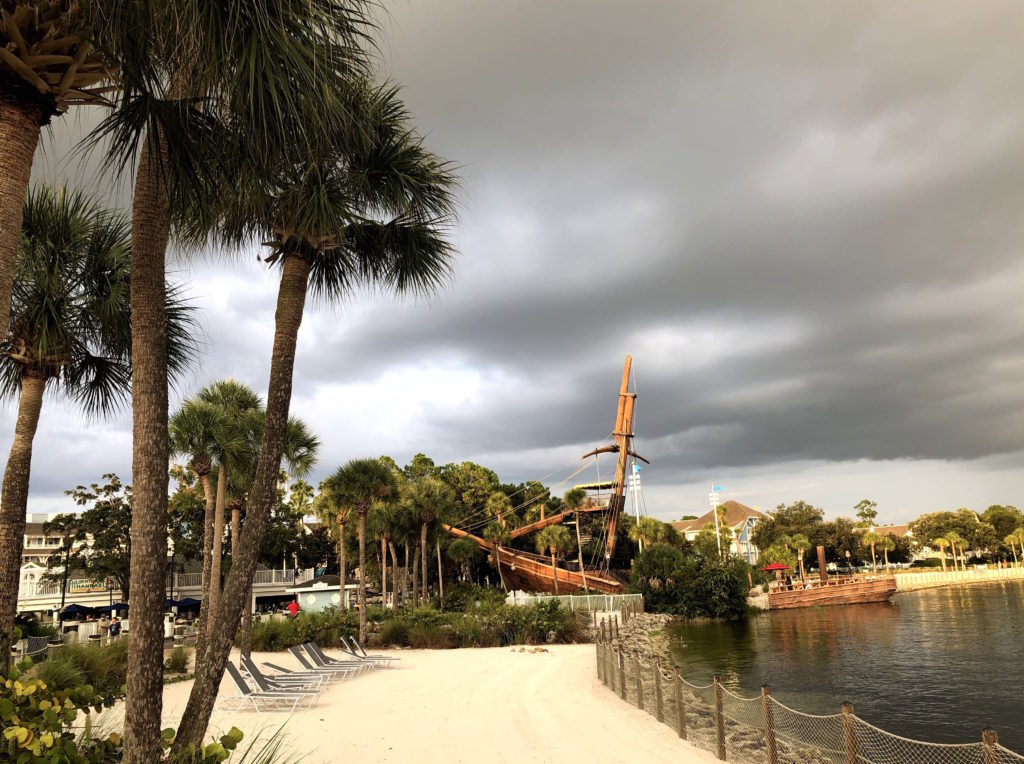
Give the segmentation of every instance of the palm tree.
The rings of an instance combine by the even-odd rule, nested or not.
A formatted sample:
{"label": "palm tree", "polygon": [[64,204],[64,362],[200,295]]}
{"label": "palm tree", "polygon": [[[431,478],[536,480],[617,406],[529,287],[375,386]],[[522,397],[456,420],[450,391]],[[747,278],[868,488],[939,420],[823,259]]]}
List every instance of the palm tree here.
{"label": "palm tree", "polygon": [[569,532],[564,526],[554,525],[542,529],[537,535],[535,542],[538,553],[542,554],[546,552],[550,554],[555,595],[559,594],[559,589],[557,575],[556,554],[563,554],[569,552],[572,548],[572,540]]}
{"label": "palm tree", "polygon": [[94,30],[87,3],[70,0],[22,0],[3,4],[3,20],[0,24],[0,146],[4,147],[0,160],[0,337],[7,337],[23,212],[33,159],[42,127],[74,105],[108,104],[106,93],[115,88],[116,69],[94,45]]}
{"label": "palm tree", "polygon": [[[1018,527],[1011,532],[1006,538],[1006,542],[1011,546],[1011,550],[1014,550],[1014,543],[1021,548],[1022,556],[1024,556],[1024,527]],[[1015,566],[1019,563],[1016,555],[1014,552]]]}
{"label": "palm tree", "polygon": [[804,568],[804,552],[812,545],[806,535],[799,533],[793,535],[789,540],[792,545],[797,551],[797,556],[799,567],[799,574],[802,581],[805,577]]}
{"label": "palm tree", "polygon": [[463,580],[468,580],[472,583],[471,564],[479,558],[481,550],[477,543],[467,538],[460,538],[452,541],[446,549],[446,553],[450,560],[461,568]]}
{"label": "palm tree", "polygon": [[641,518],[629,528],[628,537],[639,545],[641,553],[645,544],[648,546],[663,541],[665,534],[664,523],[652,517],[645,516]]}
{"label": "palm tree", "polygon": [[[15,283],[10,308],[10,334],[0,347],[0,396],[18,399],[18,416],[0,498],[0,655],[8,655],[17,601],[33,442],[38,424],[45,390],[58,391],[91,415],[107,415],[126,401],[130,388],[130,324],[129,291],[131,256],[126,217],[101,209],[81,194],[38,187],[31,192],[25,205]],[[175,374],[183,371],[194,355],[192,312],[173,289],[169,292],[167,361]]]}
{"label": "palm tree", "polygon": [[244,470],[244,466],[253,461],[258,443],[258,432],[263,414],[263,402],[257,393],[246,385],[230,378],[212,383],[203,388],[196,396],[196,401],[211,407],[217,418],[216,439],[214,447],[219,469],[218,475],[212,538],[208,617],[202,624],[208,639],[219,617],[219,604],[221,593],[221,573],[223,561],[223,543],[226,519],[225,512],[229,495],[229,484],[235,470]]}
{"label": "palm tree", "polygon": [[339,577],[342,583],[342,597],[344,597],[344,585],[347,575],[347,571],[345,547],[345,535],[346,525],[353,508],[351,504],[346,501],[342,501],[332,489],[329,481],[325,480],[321,483],[319,493],[314,503],[314,511],[320,520],[338,528]]}
{"label": "palm tree", "polygon": [[396,486],[395,476],[389,468],[378,459],[357,459],[350,461],[338,469],[329,479],[331,490],[337,493],[341,500],[351,504],[359,517],[359,587],[358,592],[359,610],[359,629],[360,641],[365,640],[366,624],[366,556],[365,551],[367,515],[376,502],[392,500],[395,496]]}
{"label": "palm tree", "polygon": [[950,545],[950,541],[943,537],[939,537],[932,540],[931,545],[939,549],[940,551],[940,558],[943,570],[943,572],[947,572],[945,551]]}
{"label": "palm tree", "polygon": [[896,545],[894,539],[887,535],[883,535],[876,545],[878,548],[882,549],[884,557],[884,563],[887,570],[889,569],[888,555],[888,551],[895,549]]}
{"label": "palm tree", "polygon": [[959,548],[959,563],[962,570],[966,571],[966,564],[964,559],[963,550],[964,539],[960,534],[954,531],[946,532],[946,538],[950,543],[954,561],[954,568],[956,568],[958,563],[958,546]]}
{"label": "palm tree", "polygon": [[861,545],[868,545],[870,548],[872,559],[872,569],[873,573],[877,573],[877,567],[875,550],[878,543],[884,538],[879,534],[873,531],[866,531],[861,538]]}
{"label": "palm tree", "polygon": [[455,496],[453,490],[439,479],[428,475],[408,483],[402,497],[402,504],[413,517],[419,520],[420,528],[420,542],[421,563],[420,567],[422,596],[426,599],[427,585],[427,536],[430,525],[440,518],[448,517],[455,504]]}
{"label": "palm tree", "polygon": [[189,466],[197,475],[203,488],[205,501],[203,559],[199,621],[203,628],[198,631],[195,653],[197,665],[201,665],[206,643],[206,626],[209,616],[210,585],[212,565],[216,492],[211,482],[211,475],[214,470],[214,455],[218,450],[218,441],[223,440],[221,416],[219,410],[211,404],[195,399],[185,401],[169,422],[170,449],[173,454],[189,457]]}
{"label": "palm tree", "polygon": [[[243,535],[254,543],[244,543],[242,563],[231,570],[226,587],[225,608],[241,607],[235,600],[251,580],[257,561],[256,553],[272,508],[275,477],[281,454],[282,428],[290,403],[297,335],[310,283],[315,294],[336,301],[357,285],[365,284],[400,293],[431,293],[444,283],[450,271],[453,250],[446,237],[453,215],[453,178],[447,166],[424,149],[393,89],[387,88],[364,94],[362,140],[340,148],[312,166],[283,162],[279,168],[246,174],[239,183],[242,192],[220,194],[220,234],[241,244],[257,236],[273,248],[267,260],[281,268],[268,397],[267,420],[249,504],[249,515]],[[217,657],[196,679],[190,704],[206,723],[231,645],[230,634],[219,636]],[[185,711],[186,739],[195,733],[189,710]]]}
{"label": "palm tree", "polygon": [[483,538],[492,544],[492,565],[497,569],[502,587],[505,591],[509,591],[503,575],[498,549],[501,546],[507,545],[511,539],[510,535],[511,531],[508,527],[502,524],[498,518],[490,522],[484,529],[483,534]]}
{"label": "palm tree", "polygon": [[[318,145],[351,128],[350,103],[342,98],[346,79],[367,73],[370,66],[365,44],[370,25],[363,0],[227,0],[223,2],[111,0],[95,4],[97,33],[105,53],[120,66],[121,91],[114,110],[89,139],[94,146],[106,138],[109,166],[120,171],[137,160],[132,205],[133,369],[138,373],[133,389],[133,474],[134,482],[132,570],[133,609],[126,692],[125,759],[131,762],[156,760],[160,755],[163,564],[166,549],[168,376],[164,355],[166,316],[163,307],[165,260],[173,222],[203,203],[195,198],[218,191],[213,179],[222,168],[219,153],[230,130],[230,142],[242,145],[253,164],[287,150],[295,161],[319,153]],[[175,740],[175,757],[202,742],[227,658],[203,663]],[[268,515],[276,470],[288,412],[274,403],[272,448],[257,497],[257,516]],[[264,520],[251,524],[255,550],[267,524]],[[231,635],[220,634],[217,652],[230,650]],[[240,581],[233,594],[238,599],[246,587]],[[256,563],[242,571],[250,578]]]}

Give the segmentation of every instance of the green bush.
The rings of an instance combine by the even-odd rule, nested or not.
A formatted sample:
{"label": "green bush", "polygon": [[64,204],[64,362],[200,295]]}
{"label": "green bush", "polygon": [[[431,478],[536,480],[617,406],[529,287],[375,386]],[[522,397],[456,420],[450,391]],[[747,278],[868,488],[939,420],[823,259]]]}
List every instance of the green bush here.
{"label": "green bush", "polygon": [[170,655],[165,661],[165,670],[174,673],[186,673],[192,654],[191,650],[183,646],[177,646],[172,651]]}
{"label": "green bush", "polygon": [[441,627],[429,624],[415,624],[409,628],[408,636],[409,644],[412,648],[426,649],[447,649],[454,646],[449,632]]}
{"label": "green bush", "polygon": [[34,667],[31,673],[35,678],[43,682],[49,688],[56,690],[67,690],[87,683],[84,673],[75,666],[64,660],[55,659],[53,660],[45,660]]}
{"label": "green bush", "polygon": [[408,646],[409,642],[409,625],[405,620],[398,618],[391,618],[382,622],[380,627],[379,634],[381,645],[386,646],[396,645],[401,646]]}
{"label": "green bush", "polygon": [[655,543],[639,554],[634,565],[631,590],[644,594],[645,609],[651,612],[664,612],[688,618],[703,618],[723,619],[743,617],[747,612],[748,566],[744,561],[735,559],[723,564],[698,557],[688,557],[678,550]]}

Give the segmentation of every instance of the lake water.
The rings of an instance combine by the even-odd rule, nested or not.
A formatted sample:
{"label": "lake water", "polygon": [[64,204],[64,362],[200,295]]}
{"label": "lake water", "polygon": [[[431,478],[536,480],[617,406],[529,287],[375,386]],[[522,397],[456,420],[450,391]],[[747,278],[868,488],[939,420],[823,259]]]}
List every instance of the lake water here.
{"label": "lake water", "polygon": [[994,726],[1004,747],[1024,753],[1024,581],[965,587],[947,587],[897,595],[888,603],[766,612],[736,623],[680,624],[673,626],[673,655],[684,677],[698,684],[708,683],[717,671],[725,685],[749,696],[759,694],[761,685],[768,682],[776,699],[806,713],[838,713],[841,701],[852,701],[858,716],[895,734],[935,742],[979,742],[983,726]]}

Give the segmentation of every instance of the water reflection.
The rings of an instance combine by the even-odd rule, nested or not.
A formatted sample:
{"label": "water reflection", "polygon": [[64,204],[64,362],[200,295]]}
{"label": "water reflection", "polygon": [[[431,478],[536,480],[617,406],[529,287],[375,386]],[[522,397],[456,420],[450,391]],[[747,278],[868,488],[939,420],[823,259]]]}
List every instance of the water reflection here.
{"label": "water reflection", "polygon": [[1024,620],[1024,582],[1009,582],[982,586],[938,589],[898,595],[889,603],[769,612],[739,623],[685,624],[675,627],[673,654],[685,677],[703,684],[717,671],[732,690],[756,696],[762,683],[769,683],[778,700],[810,713],[836,713],[842,700],[854,702],[858,715],[897,734],[940,742],[965,742],[980,739],[980,729],[991,723],[1007,746],[1024,752],[1024,695],[1021,691]]}

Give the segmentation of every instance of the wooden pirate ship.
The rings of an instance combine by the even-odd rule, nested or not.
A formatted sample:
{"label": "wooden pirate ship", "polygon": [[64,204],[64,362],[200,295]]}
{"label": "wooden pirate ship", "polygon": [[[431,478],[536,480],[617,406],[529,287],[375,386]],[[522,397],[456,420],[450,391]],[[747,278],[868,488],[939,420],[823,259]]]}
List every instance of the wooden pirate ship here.
{"label": "wooden pirate ship", "polygon": [[552,565],[550,558],[488,541],[465,530],[451,526],[445,526],[452,535],[471,539],[488,552],[492,564],[497,566],[502,580],[507,588],[541,592],[571,593],[580,590],[614,594],[622,592],[623,584],[608,571],[613,558],[620,519],[625,505],[625,490],[628,464],[630,457],[648,463],[633,450],[633,423],[636,393],[630,390],[631,356],[626,356],[620,388],[612,443],[598,447],[580,457],[585,460],[603,453],[617,453],[616,469],[613,480],[575,486],[596,493],[608,492],[608,501],[589,499],[578,509],[563,511],[511,530],[508,535],[509,540],[515,540],[562,522],[575,520],[579,540],[579,518],[581,514],[604,513],[606,540],[603,563],[586,567],[580,555],[578,569],[573,570],[559,565]]}

